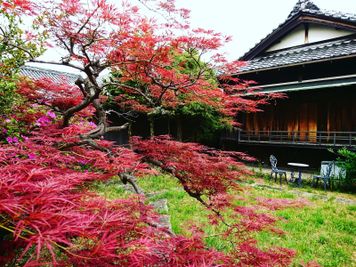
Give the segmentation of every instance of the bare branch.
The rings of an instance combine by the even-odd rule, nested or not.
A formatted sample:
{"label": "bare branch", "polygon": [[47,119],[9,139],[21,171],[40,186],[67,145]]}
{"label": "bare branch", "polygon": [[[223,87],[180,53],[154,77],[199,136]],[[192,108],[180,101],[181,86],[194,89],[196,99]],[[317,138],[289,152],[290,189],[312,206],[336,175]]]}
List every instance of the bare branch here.
{"label": "bare branch", "polygon": [[143,194],[144,192],[138,185],[136,182],[136,178],[133,176],[127,173],[121,173],[119,176],[121,180],[124,184],[128,184],[127,183],[131,184],[137,194]]}
{"label": "bare branch", "polygon": [[111,82],[106,84],[102,87],[114,86],[118,86],[120,87],[129,89],[134,91],[139,94],[143,97],[144,97],[146,101],[147,101],[152,105],[154,106],[155,104],[153,100],[151,99],[139,89],[135,87],[124,84],[117,82]]}
{"label": "bare branch", "polygon": [[89,139],[85,139],[77,142],[68,143],[60,145],[59,144],[59,149],[61,150],[65,150],[72,147],[78,146],[87,145],[93,148],[106,153],[109,155],[113,153],[107,148],[101,146],[97,144],[94,140]]}

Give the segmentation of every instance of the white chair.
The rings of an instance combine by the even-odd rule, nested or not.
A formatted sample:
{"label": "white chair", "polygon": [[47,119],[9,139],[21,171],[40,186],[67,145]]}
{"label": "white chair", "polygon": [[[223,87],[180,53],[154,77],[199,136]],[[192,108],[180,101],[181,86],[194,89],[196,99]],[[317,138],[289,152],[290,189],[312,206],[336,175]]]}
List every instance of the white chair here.
{"label": "white chair", "polygon": [[323,161],[321,162],[320,175],[314,175],[313,177],[312,186],[317,186],[319,182],[319,180],[323,180],[324,188],[325,191],[327,186],[328,187],[330,188],[330,179],[334,163],[333,161]]}
{"label": "white chair", "polygon": [[273,174],[275,174],[275,182],[277,181],[277,177],[279,174],[280,180],[280,184],[282,184],[282,178],[283,174],[288,185],[287,174],[288,173],[284,170],[278,169],[277,166],[277,159],[274,155],[270,155],[270,161],[272,170],[271,171],[271,178],[273,178]]}

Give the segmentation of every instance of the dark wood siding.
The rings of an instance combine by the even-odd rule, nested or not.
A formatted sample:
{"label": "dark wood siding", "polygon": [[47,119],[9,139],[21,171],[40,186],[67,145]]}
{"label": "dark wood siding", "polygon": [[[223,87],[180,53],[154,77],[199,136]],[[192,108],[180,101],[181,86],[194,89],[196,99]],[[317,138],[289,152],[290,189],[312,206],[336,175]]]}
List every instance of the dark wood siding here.
{"label": "dark wood siding", "polygon": [[287,99],[277,101],[274,105],[266,106],[263,112],[246,114],[239,117],[243,124],[243,129],[257,133],[260,131],[287,131],[290,135],[293,131],[308,132],[312,132],[311,135],[315,135],[316,131],[356,131],[356,86],[349,87],[303,91],[289,93]]}

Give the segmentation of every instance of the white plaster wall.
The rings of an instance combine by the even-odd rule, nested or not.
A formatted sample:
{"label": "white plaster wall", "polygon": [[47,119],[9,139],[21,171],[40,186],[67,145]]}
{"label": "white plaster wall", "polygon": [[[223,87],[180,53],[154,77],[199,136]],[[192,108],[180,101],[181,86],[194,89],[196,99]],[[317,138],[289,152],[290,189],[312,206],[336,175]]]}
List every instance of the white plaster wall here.
{"label": "white plaster wall", "polygon": [[276,43],[267,49],[268,52],[271,51],[277,50],[290,47],[304,44],[304,39],[305,33],[304,26],[302,25],[300,26],[299,26],[288,34],[286,36],[282,37],[278,43]]}
{"label": "white plaster wall", "polygon": [[[328,26],[313,24],[309,24],[308,43],[311,43],[344,36],[354,33],[353,32],[345,30],[336,29],[332,27]],[[305,41],[305,30],[303,25],[299,26],[288,34],[280,39],[280,41],[274,44],[266,50],[268,52],[300,45],[303,45]]]}
{"label": "white plaster wall", "polygon": [[338,29],[337,29],[322,25],[310,24],[309,29],[309,43],[311,43],[339,37],[345,36],[353,33],[354,32]]}

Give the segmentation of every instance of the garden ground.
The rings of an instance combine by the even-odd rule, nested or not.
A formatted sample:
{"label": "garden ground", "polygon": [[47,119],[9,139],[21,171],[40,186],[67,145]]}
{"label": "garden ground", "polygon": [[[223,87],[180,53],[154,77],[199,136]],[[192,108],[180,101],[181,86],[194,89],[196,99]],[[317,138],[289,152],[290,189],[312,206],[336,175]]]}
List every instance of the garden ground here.
{"label": "garden ground", "polygon": [[[259,243],[261,249],[273,246],[289,248],[296,250],[296,256],[292,266],[300,266],[305,263],[316,262],[322,266],[356,266],[356,222],[355,218],[356,206],[356,195],[343,194],[334,192],[325,192],[319,189],[299,188],[284,185],[281,187],[275,183],[257,176],[252,176],[240,183],[241,191],[230,192],[236,196],[236,203],[245,206],[255,205],[258,201],[276,199],[286,203],[291,200],[302,205],[286,206],[263,211],[277,216],[278,220],[276,224],[277,228],[282,230],[284,234],[268,231],[264,231],[254,234]],[[166,199],[168,204],[168,211],[162,208],[160,214],[169,214],[173,232],[179,234],[190,235],[192,226],[200,226],[204,231],[205,240],[207,245],[223,251],[234,249],[228,241],[220,234],[224,229],[223,225],[215,226],[209,223],[208,217],[209,212],[195,200],[191,198],[173,178],[167,175],[145,177],[139,180],[139,184],[145,190],[149,203],[162,199]],[[110,199],[120,198],[131,194],[114,180],[108,183],[98,183],[94,184],[94,190]],[[337,201],[343,199],[347,201]]]}

